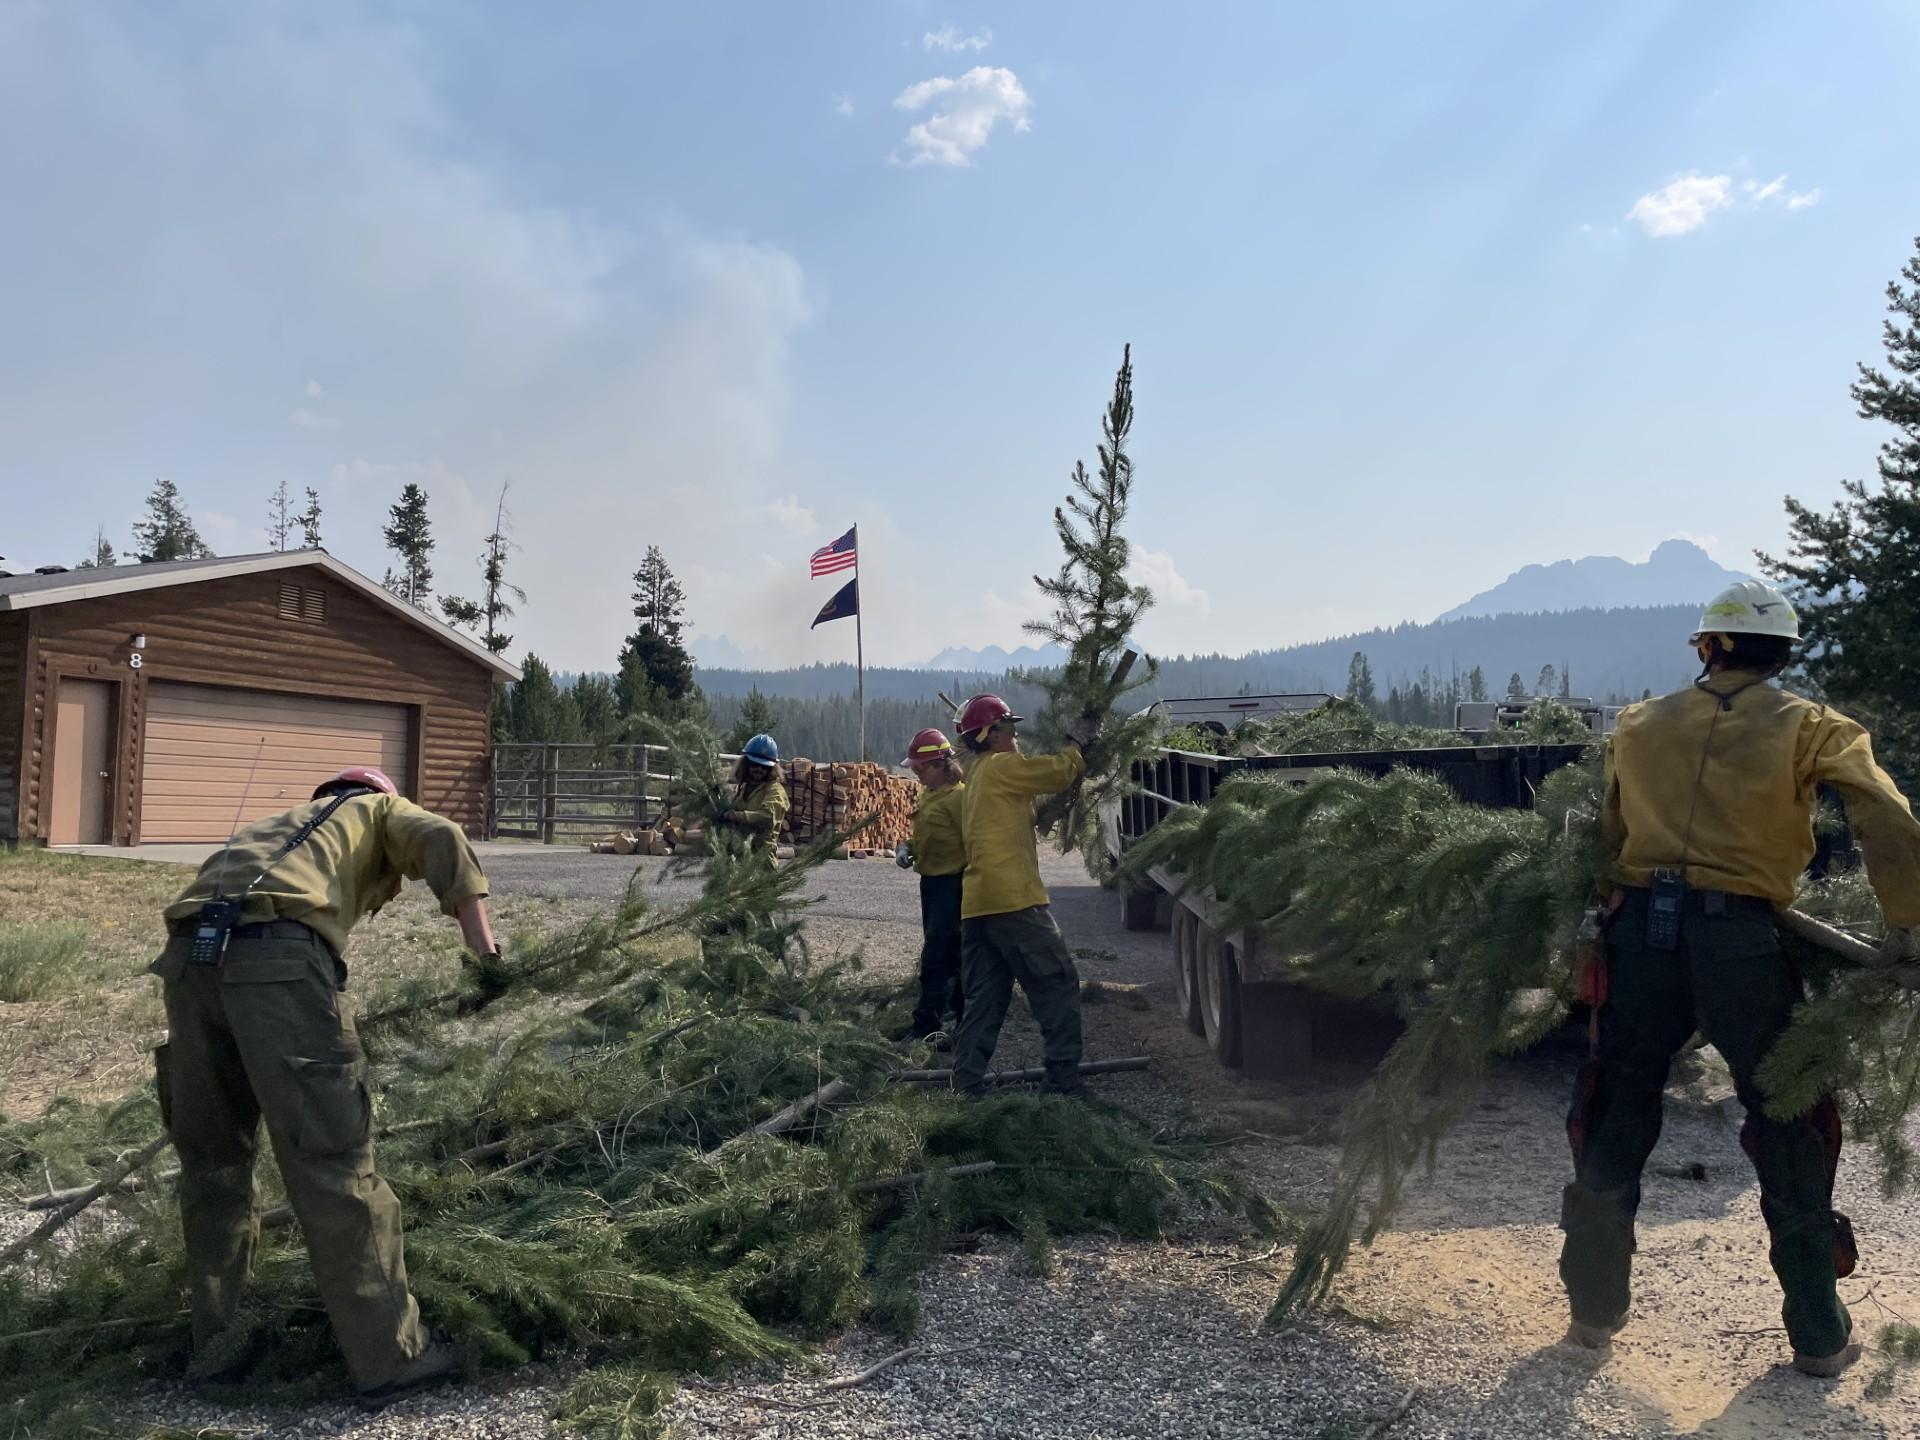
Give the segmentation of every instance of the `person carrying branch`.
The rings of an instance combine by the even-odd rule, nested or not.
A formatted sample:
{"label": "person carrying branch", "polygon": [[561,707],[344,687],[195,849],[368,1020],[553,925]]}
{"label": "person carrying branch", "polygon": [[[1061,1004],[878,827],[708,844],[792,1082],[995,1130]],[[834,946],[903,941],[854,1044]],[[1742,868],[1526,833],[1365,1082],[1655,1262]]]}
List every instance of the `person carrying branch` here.
{"label": "person carrying branch", "polygon": [[964,744],[975,756],[960,804],[966,859],[962,889],[962,967],[965,1011],[954,1041],[952,1086],[979,1095],[1010,1001],[1014,982],[1018,980],[1043,1034],[1047,1090],[1072,1095],[1085,1090],[1079,1071],[1082,1049],[1079,975],[1053,916],[1039,871],[1034,806],[1036,797],[1067,789],[1086,769],[1080,746],[1091,740],[1094,720],[1075,721],[1066,748],[1049,756],[1027,756],[1019,751],[1015,727],[1022,721],[999,696],[981,693],[967,703],[959,722]]}
{"label": "person carrying branch", "polygon": [[311,1260],[313,1276],[364,1407],[373,1408],[453,1375],[457,1360],[450,1343],[429,1336],[407,1283],[400,1202],[374,1168],[367,1063],[343,996],[349,931],[396,896],[406,878],[426,881],[474,954],[499,964],[487,906],[487,882],[460,827],[404,799],[379,769],[356,766],[319,785],[310,802],[243,827],[163,912],[171,937],[150,970],[162,978],[169,1039],[154,1052],[161,1115],[180,1161],[179,1198],[187,1261],[193,1341],[208,1377],[237,1370],[252,1356],[207,1354],[239,1312],[250,1277],[259,1224],[253,1173],[262,1119]]}
{"label": "person carrying branch", "polygon": [[780,777],[778,745],[769,734],[757,734],[746,742],[734,773],[735,793],[732,806],[717,813],[715,820],[747,836],[754,850],[770,849],[779,842],[790,807],[789,796]]}
{"label": "person carrying branch", "polygon": [[1789,664],[1800,628],[1786,597],[1756,582],[1742,582],[1709,603],[1692,638],[1705,668],[1691,687],[1623,711],[1608,751],[1602,834],[1615,857],[1604,961],[1589,974],[1587,998],[1596,1005],[1594,1057],[1583,1069],[1568,1123],[1577,1176],[1563,1193],[1561,1274],[1572,1306],[1568,1346],[1603,1353],[1627,1318],[1641,1172],[1660,1134],[1663,1091],[1672,1057],[1697,1029],[1727,1062],[1746,1113],[1740,1140],[1756,1171],[1795,1369],[1817,1377],[1838,1376],[1862,1353],[1834,1281],[1852,1272],[1856,1257],[1850,1223],[1831,1207],[1841,1137],[1840,1112],[1830,1096],[1788,1121],[1769,1117],[1755,1074],[1803,997],[1802,980],[1777,938],[1775,910],[1790,903],[1815,848],[1811,818],[1818,786],[1832,786],[1844,799],[1889,927],[1885,950],[1902,984],[1920,985],[1912,928],[1920,922],[1920,825],[1891,779],[1874,761],[1868,734],[1852,719],[1767,684]]}
{"label": "person carrying branch", "polygon": [[966,865],[961,809],[966,788],[951,744],[941,730],[927,727],[912,737],[904,762],[922,786],[914,812],[911,842],[896,849],[897,864],[918,871],[923,934],[919,971],[919,998],[905,1039],[923,1039],[945,1032],[948,1012],[964,1019],[965,1004],[961,978],[963,873]]}

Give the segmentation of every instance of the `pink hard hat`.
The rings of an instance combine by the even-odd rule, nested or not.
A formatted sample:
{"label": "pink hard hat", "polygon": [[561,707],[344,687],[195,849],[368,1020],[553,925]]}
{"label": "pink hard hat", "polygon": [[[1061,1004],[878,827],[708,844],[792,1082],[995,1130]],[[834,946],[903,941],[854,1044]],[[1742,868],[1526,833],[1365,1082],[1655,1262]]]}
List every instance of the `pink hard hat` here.
{"label": "pink hard hat", "polygon": [[354,766],[343,769],[315,788],[312,798],[316,799],[341,789],[356,788],[370,788],[389,795],[397,795],[397,788],[392,780],[380,769],[370,766]]}

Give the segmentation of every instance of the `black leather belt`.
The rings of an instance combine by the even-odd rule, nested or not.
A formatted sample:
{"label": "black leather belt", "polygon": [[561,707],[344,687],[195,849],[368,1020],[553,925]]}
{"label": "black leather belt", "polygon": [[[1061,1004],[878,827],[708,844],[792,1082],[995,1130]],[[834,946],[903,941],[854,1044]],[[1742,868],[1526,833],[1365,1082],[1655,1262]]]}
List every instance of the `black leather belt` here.
{"label": "black leather belt", "polygon": [[[1701,889],[1688,889],[1687,894],[1688,905],[1697,900],[1703,913],[1709,915],[1726,915],[1751,911],[1773,914],[1778,908],[1774,901],[1761,897],[1721,890]],[[1621,886],[1626,892],[1642,894],[1650,893],[1646,886]]]}
{"label": "black leather belt", "polygon": [[[301,922],[286,920],[275,920],[235,926],[230,933],[233,939],[240,940],[280,938],[297,939],[323,939],[317,932]],[[171,932],[176,937],[191,938],[198,924],[196,919],[172,921]]]}

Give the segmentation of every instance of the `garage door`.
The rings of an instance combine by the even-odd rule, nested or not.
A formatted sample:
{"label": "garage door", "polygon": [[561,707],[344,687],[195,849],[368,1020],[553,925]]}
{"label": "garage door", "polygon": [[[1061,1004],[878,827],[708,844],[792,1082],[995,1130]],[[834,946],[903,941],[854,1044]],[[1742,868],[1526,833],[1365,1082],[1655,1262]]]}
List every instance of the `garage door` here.
{"label": "garage door", "polygon": [[403,786],[410,771],[408,708],[400,705],[291,696],[153,681],[147,691],[140,833],[143,842],[226,840],[238,811],[242,823],[278,812],[308,798],[315,784],[349,765],[378,765]]}

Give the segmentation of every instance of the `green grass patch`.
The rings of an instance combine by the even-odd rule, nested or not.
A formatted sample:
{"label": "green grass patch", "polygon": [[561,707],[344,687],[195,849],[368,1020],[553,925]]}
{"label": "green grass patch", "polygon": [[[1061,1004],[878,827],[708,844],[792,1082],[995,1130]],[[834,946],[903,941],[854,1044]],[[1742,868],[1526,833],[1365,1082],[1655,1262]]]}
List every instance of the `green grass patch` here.
{"label": "green grass patch", "polygon": [[44,921],[21,923],[0,923],[0,1002],[17,1002],[41,999],[64,990],[75,989],[95,976],[94,967],[88,964],[89,928],[75,921]]}

